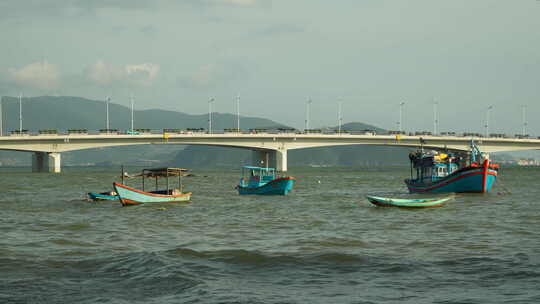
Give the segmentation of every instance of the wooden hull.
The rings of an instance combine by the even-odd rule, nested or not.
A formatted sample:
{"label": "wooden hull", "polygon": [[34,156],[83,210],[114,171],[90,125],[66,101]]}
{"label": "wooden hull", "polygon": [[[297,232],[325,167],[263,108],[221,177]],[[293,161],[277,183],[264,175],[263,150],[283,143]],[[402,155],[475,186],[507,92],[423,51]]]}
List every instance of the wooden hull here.
{"label": "wooden hull", "polygon": [[371,196],[365,196],[372,204],[383,207],[389,207],[412,208],[418,208],[439,207],[443,206],[447,201],[453,198],[453,196],[451,196],[440,198],[413,199],[398,199],[381,197]]}
{"label": "wooden hull", "polygon": [[124,185],[116,183],[113,183],[113,187],[118,194],[120,202],[125,206],[128,205],[136,205],[148,203],[173,202],[178,202],[189,201],[192,193],[191,192],[172,195],[166,194],[160,194],[149,192],[147,192]]}
{"label": "wooden hull", "polygon": [[285,195],[289,193],[292,189],[294,184],[294,177],[281,177],[283,178],[278,178],[271,181],[263,185],[256,187],[247,187],[238,185],[237,187],[239,194],[244,195],[248,194],[265,195]]}
{"label": "wooden hull", "polygon": [[107,200],[115,200],[120,198],[116,195],[111,195],[103,193],[89,192],[91,193],[87,193],[88,198],[94,201]]}
{"label": "wooden hull", "polygon": [[410,193],[482,193],[491,191],[498,175],[498,171],[490,167],[488,162],[485,162],[482,166],[472,167],[466,167],[434,182],[424,183],[408,180],[405,181]]}

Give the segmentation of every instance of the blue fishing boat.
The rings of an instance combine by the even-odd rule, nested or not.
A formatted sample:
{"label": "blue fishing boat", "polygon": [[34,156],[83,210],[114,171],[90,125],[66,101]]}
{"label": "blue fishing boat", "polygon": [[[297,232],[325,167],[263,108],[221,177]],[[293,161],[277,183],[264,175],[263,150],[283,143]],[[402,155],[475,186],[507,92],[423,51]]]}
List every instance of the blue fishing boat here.
{"label": "blue fishing boat", "polygon": [[236,187],[240,195],[241,194],[277,195],[285,195],[292,190],[295,178],[287,176],[283,177],[277,177],[276,172],[274,168],[265,168],[249,166],[242,166],[242,176],[239,185]]}
{"label": "blue fishing boat", "polygon": [[93,192],[87,193],[87,195],[89,199],[94,201],[109,200],[115,200],[119,198],[116,192],[112,191],[108,191],[110,192],[100,192],[102,193]]}
{"label": "blue fishing boat", "polygon": [[[411,165],[411,178],[404,180],[410,193],[420,193],[424,192],[439,193],[451,192],[462,193],[483,193],[491,191],[496,180],[498,173],[499,165],[490,162],[488,154],[481,153],[477,146],[471,140],[471,150],[465,153],[445,153],[434,151],[425,152],[422,148],[415,153],[409,154]],[[412,172],[416,172],[415,176]]]}
{"label": "blue fishing boat", "polygon": [[[142,177],[142,190],[131,187],[124,184],[114,183],[112,184],[119,197],[120,202],[125,206],[132,205],[136,205],[148,203],[169,202],[176,202],[189,201],[191,197],[192,192],[182,192],[182,176],[188,171],[187,169],[173,168],[156,168],[154,169],[143,169],[141,174],[133,176],[131,177]],[[145,178],[155,178],[155,191],[145,191]],[[163,190],[158,190],[158,178],[166,178],[166,188]],[[169,178],[178,178],[178,188],[170,188]],[[122,175],[122,181],[124,178],[124,172]]]}

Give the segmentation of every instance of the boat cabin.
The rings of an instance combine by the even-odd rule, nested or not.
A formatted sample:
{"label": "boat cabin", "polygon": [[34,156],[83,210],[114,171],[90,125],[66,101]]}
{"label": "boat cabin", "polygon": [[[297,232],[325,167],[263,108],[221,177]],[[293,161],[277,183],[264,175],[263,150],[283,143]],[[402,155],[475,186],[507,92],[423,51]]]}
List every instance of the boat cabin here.
{"label": "boat cabin", "polygon": [[[136,175],[129,176],[122,171],[122,184],[124,184],[124,177],[134,178],[135,177],[142,177],[142,191],[146,191],[145,188],[148,184],[147,179],[155,179],[155,190],[150,192],[156,194],[170,195],[174,195],[182,193],[183,184],[182,183],[182,176],[188,175],[189,170],[182,168],[151,168],[149,169],[143,169],[141,173]],[[165,189],[159,190],[160,186],[158,180],[160,179],[165,179]],[[177,188],[170,188],[175,184],[173,180],[177,178]]]}
{"label": "boat cabin", "polygon": [[265,168],[250,166],[241,166],[242,172],[242,176],[240,180],[240,186],[245,187],[258,187],[267,183],[275,179],[276,177],[276,172],[275,168]]}
{"label": "boat cabin", "polygon": [[415,153],[410,153],[409,157],[411,162],[411,180],[426,183],[434,182],[451,174],[458,170],[459,170],[462,157],[454,154],[449,154],[433,151],[428,152],[418,151]]}

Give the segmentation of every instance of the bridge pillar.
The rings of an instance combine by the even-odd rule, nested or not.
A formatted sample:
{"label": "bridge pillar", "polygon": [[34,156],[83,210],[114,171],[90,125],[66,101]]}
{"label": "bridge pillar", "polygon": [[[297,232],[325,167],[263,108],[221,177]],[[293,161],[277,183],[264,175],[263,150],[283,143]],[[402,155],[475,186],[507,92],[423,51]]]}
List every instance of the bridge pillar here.
{"label": "bridge pillar", "polygon": [[34,152],[32,158],[32,172],[40,172],[57,173],[61,173],[61,157],[60,153],[36,152]]}
{"label": "bridge pillar", "polygon": [[288,168],[287,167],[287,161],[288,163],[287,154],[287,149],[280,149],[274,152],[276,156],[275,155],[276,165],[277,166],[275,166],[277,170],[282,172],[286,172]]}
{"label": "bridge pillar", "polygon": [[252,162],[254,166],[276,168],[276,170],[283,172],[287,171],[287,149],[280,149],[278,150],[252,150]]}

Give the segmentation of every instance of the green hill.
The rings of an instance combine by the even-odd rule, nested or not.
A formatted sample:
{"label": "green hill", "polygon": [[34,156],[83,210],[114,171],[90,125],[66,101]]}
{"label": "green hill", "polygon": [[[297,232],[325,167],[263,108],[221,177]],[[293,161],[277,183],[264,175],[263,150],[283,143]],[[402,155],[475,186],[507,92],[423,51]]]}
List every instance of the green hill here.
{"label": "green hill", "polygon": [[[63,97],[42,96],[22,99],[23,129],[31,131],[37,131],[41,129],[56,129],[60,131],[71,129],[80,129],[97,130],[106,128],[106,102],[76,97]],[[148,110],[134,110],[134,127],[148,129],[165,129],[208,128],[208,114],[192,115],[180,112],[155,109]],[[2,118],[4,132],[19,129],[19,99],[14,97],[2,97]],[[131,122],[131,112],[130,108],[110,102],[109,107],[110,129],[126,130],[130,128]],[[217,130],[236,127],[237,116],[232,114],[213,113],[212,119],[213,129]],[[285,127],[287,126],[267,119],[251,117],[241,117],[242,128]]]}

